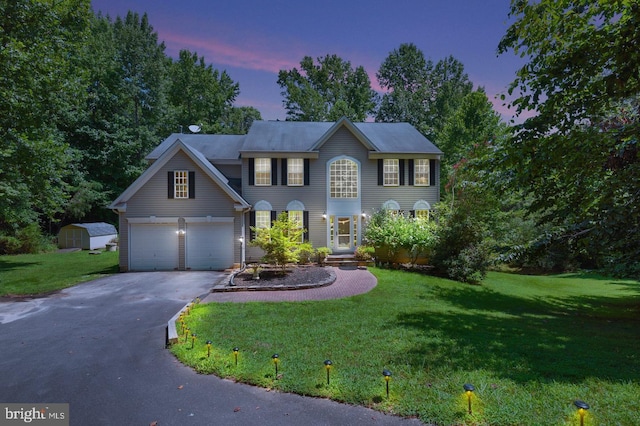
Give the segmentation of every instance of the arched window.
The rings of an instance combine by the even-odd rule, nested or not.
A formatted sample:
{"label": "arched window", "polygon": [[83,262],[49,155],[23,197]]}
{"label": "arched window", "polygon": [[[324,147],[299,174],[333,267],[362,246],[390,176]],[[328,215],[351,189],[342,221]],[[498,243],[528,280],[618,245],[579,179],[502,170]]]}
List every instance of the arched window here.
{"label": "arched window", "polygon": [[346,159],[340,159],[330,163],[330,198],[358,198],[358,164],[352,160]]}

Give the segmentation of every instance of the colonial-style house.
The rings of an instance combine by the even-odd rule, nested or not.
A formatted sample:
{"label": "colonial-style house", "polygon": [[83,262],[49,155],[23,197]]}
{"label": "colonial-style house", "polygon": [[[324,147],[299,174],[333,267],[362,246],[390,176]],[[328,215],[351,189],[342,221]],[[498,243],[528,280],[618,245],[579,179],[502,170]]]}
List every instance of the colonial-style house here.
{"label": "colonial-style house", "polygon": [[253,235],[251,227],[269,227],[279,213],[285,212],[305,229],[304,238],[317,247],[330,247],[334,253],[352,253],[361,242],[362,232],[371,214],[382,208],[409,212],[415,216],[426,215],[439,198],[439,169],[442,152],[413,127],[405,123],[355,123],[343,118],[336,122],[255,121],[247,135],[172,134],[148,155],[149,168],[109,206],[119,215],[120,271],[167,270],[213,270],[224,269],[260,259],[261,250],[248,244]]}

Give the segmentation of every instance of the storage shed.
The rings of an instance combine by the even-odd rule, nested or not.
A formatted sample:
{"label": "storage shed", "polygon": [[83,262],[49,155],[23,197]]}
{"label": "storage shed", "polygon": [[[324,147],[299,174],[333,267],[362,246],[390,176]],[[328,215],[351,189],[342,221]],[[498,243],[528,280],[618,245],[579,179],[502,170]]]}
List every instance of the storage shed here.
{"label": "storage shed", "polygon": [[117,237],[117,231],[114,225],[102,222],[96,223],[84,223],[72,224],[62,227],[58,235],[58,244],[59,248],[78,248],[92,250],[105,247],[109,243]]}

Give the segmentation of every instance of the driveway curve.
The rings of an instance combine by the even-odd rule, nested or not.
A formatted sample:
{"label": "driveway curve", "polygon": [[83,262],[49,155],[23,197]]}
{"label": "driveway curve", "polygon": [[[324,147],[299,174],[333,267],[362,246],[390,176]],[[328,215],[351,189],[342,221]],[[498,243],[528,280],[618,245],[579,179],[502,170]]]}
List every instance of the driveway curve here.
{"label": "driveway curve", "polygon": [[45,298],[22,301],[0,301],[0,370],[2,374],[0,403],[70,403],[70,425],[156,425],[370,425],[419,425],[419,421],[388,416],[363,407],[349,406],[322,399],[309,398],[266,390],[196,373],[176,360],[164,347],[166,322],[190,300],[206,295],[212,286],[223,277],[219,272],[155,272],[119,274],[79,285]]}

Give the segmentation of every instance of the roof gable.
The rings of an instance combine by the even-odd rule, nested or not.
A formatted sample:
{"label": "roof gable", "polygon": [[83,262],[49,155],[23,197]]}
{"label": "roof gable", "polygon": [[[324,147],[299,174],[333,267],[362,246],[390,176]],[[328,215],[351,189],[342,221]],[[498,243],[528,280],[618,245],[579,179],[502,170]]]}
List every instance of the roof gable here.
{"label": "roof gable", "polygon": [[179,139],[175,139],[164,151],[152,165],[144,171],[140,177],[135,181],[115,200],[108,207],[112,209],[126,209],[126,203],[139,190],[172,158],[180,151],[184,152],[190,159],[204,171],[206,175],[219,185],[222,190],[231,198],[243,207],[251,206],[235,191],[228,185],[228,179],[214,166],[205,158],[204,154],[186,144]]}

